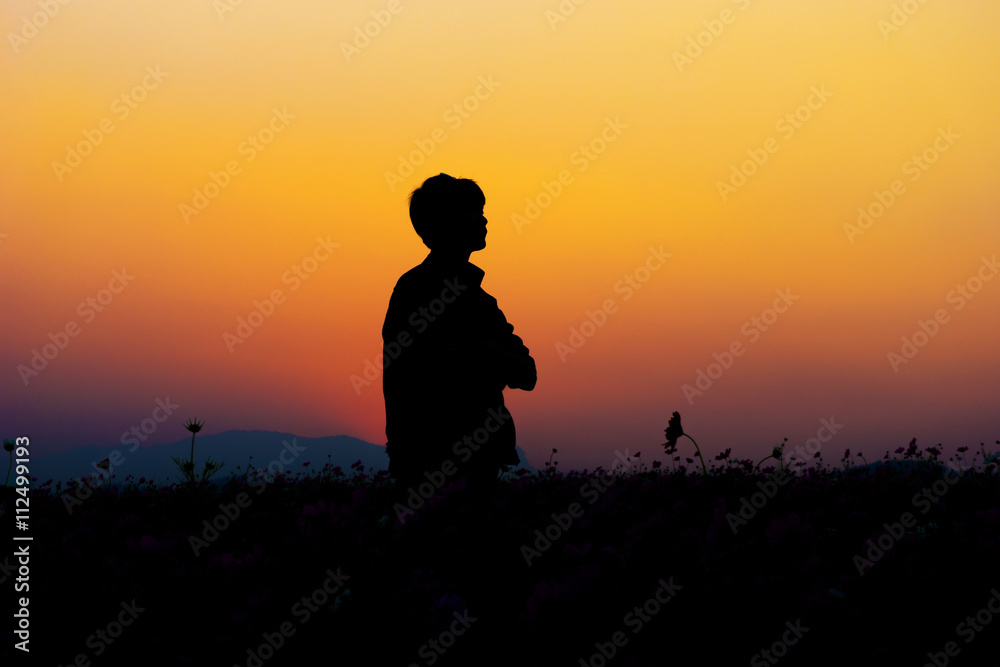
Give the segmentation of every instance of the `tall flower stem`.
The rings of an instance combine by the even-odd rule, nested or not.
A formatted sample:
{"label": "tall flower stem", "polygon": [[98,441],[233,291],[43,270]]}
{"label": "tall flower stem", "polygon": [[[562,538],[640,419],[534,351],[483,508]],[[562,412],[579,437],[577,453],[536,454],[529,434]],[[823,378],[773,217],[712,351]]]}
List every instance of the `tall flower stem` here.
{"label": "tall flower stem", "polygon": [[[184,462],[180,459],[174,458],[175,462],[192,487],[196,485],[196,480],[194,464],[194,448],[196,435],[202,428],[205,422],[200,422],[195,419],[190,419],[184,425],[187,430],[192,433],[192,437],[190,457],[188,462]],[[206,475],[209,465],[209,461],[206,461]],[[203,473],[203,480],[205,479]]]}
{"label": "tall flower stem", "polygon": [[683,435],[689,439],[693,442],[700,460],[703,467],[703,470],[706,475],[708,474],[707,467],[704,460],[699,447],[696,442],[692,437],[685,433]]}
{"label": "tall flower stem", "polygon": [[193,476],[194,464],[194,446],[195,442],[196,432],[192,432],[192,437],[191,448],[190,459],[192,474]]}
{"label": "tall flower stem", "polygon": [[8,467],[8,469],[4,485],[7,486],[9,481],[9,478],[12,466],[13,458],[13,454],[14,453],[10,452],[10,459]]}

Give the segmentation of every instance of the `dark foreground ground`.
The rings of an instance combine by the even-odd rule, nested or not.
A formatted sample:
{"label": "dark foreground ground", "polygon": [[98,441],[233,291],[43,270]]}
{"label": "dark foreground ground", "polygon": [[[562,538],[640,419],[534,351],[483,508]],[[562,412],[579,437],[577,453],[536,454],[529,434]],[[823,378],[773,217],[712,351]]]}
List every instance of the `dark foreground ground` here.
{"label": "dark foreground ground", "polygon": [[98,491],[68,507],[62,490],[41,488],[31,493],[30,660],[13,648],[16,560],[10,554],[14,493],[3,489],[1,664],[78,665],[522,665],[994,665],[1000,662],[1000,481],[994,469],[948,478],[937,465],[912,468],[813,472],[783,478],[772,468],[753,474],[738,465],[707,475],[660,470],[629,473],[509,476],[492,502],[478,502],[460,484],[449,487],[414,512],[399,516],[385,476],[330,471],[317,478],[246,478],[209,491],[131,483]]}

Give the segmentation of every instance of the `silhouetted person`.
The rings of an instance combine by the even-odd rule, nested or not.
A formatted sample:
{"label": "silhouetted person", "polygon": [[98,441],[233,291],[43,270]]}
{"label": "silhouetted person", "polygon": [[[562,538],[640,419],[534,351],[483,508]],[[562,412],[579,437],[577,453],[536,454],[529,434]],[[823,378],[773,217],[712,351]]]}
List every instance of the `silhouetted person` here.
{"label": "silhouetted person", "polygon": [[[472,179],[456,179],[444,173],[427,179],[409,198],[409,213],[414,228],[430,252],[424,261],[400,277],[391,296],[382,332],[384,357],[383,385],[386,409],[386,431],[390,473],[404,491],[430,481],[437,489],[465,475],[469,487],[484,493],[493,488],[501,467],[518,464],[514,422],[504,406],[503,388],[533,390],[537,378],[534,360],[497,305],[497,301],[480,287],[485,272],[469,262],[470,253],[486,247],[485,195]],[[438,486],[425,473],[445,482]]]}

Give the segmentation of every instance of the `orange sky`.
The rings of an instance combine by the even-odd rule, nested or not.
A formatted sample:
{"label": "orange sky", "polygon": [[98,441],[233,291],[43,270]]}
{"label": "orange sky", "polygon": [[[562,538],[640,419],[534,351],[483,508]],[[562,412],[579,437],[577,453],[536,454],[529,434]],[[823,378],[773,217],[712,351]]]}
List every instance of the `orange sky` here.
{"label": "orange sky", "polygon": [[[617,448],[653,457],[674,409],[708,455],[732,446],[735,456],[761,456],[784,437],[799,446],[833,416],[843,427],[824,449],[828,461],[860,446],[869,460],[918,436],[920,444],[973,445],[998,439],[1000,285],[992,259],[1000,254],[999,5],[988,1],[936,2],[751,0],[671,3],[477,1],[295,2],[180,0],[148,6],[119,0],[8,0],[2,7],[0,174],[0,300],[7,325],[0,352],[3,436],[32,435],[36,454],[87,444],[118,445],[122,433],[152,415],[159,397],[182,406],[149,436],[149,444],[181,439],[186,417],[204,418],[207,432],[264,428],[311,436],[343,433],[384,444],[381,383],[351,385],[381,351],[380,329],[393,283],[427,253],[406,217],[406,197],[425,177],[443,172],[477,179],[487,195],[488,247],[471,258],[538,363],[535,392],[507,391],[522,447],[539,467],[556,445],[561,468],[609,465]],[[279,302],[247,339],[233,343],[238,323],[278,290]],[[610,303],[604,324],[573,340],[571,331]],[[709,366],[738,343],[729,368]],[[780,290],[796,297],[770,313]]]}

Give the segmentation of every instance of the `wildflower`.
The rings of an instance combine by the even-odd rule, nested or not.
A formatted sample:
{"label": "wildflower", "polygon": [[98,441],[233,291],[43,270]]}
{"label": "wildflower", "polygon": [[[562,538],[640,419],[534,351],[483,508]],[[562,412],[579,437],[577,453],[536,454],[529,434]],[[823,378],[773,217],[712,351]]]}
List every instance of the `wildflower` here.
{"label": "wildflower", "polygon": [[[176,457],[172,457],[176,465],[192,486],[199,482],[196,478],[195,472],[194,455],[194,447],[196,434],[202,430],[205,422],[199,421],[196,418],[187,420],[183,426],[192,434],[190,457],[188,461],[183,461]],[[223,467],[224,462],[217,462],[210,459],[206,459],[201,476],[200,484],[204,485],[210,477]]]}
{"label": "wildflower", "polygon": [[[769,458],[773,458],[779,461],[781,469],[784,470],[783,453],[788,439],[786,436],[781,445],[777,445],[773,447],[771,455],[765,457],[758,462],[754,469],[755,470],[765,461]],[[816,452],[814,457],[820,457],[820,452]]]}
{"label": "wildflower", "polygon": [[546,462],[545,467],[547,471],[554,474],[556,471],[556,466],[558,465],[558,461],[553,461],[553,456],[558,452],[557,448],[553,448],[548,462]]}
{"label": "wildflower", "polygon": [[679,413],[675,411],[669,420],[667,429],[665,429],[666,441],[667,439],[666,446],[673,448],[675,448],[677,440],[684,435],[683,429],[680,422],[680,417]]}
{"label": "wildflower", "polygon": [[110,488],[111,481],[110,470],[111,465],[110,460],[107,458],[98,463],[94,465],[98,468],[109,472],[107,483],[108,487]]}
{"label": "wildflower", "polygon": [[5,451],[9,452],[13,452],[15,448],[15,442],[10,440],[3,440],[3,447]]}
{"label": "wildflower", "polygon": [[681,437],[687,437],[695,445],[696,451],[701,461],[704,473],[707,474],[707,467],[696,441],[683,431],[679,413],[674,411],[668,422],[668,426],[665,430],[666,442],[663,446],[668,454],[675,452],[677,440]]}

